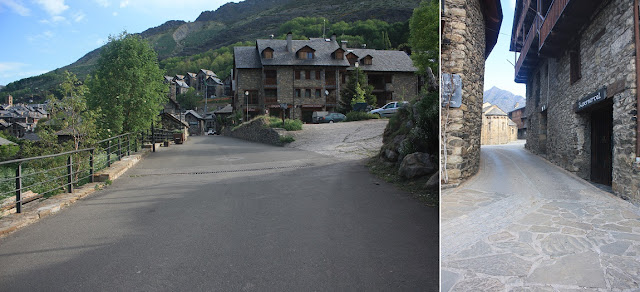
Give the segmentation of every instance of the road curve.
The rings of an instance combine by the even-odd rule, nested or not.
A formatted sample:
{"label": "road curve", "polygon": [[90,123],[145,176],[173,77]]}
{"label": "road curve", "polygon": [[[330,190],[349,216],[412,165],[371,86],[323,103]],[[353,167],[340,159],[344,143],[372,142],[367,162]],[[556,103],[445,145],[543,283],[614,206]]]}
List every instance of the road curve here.
{"label": "road curve", "polygon": [[107,188],[79,201],[74,205],[0,240],[0,291],[252,291],[435,290],[438,286],[438,210],[424,206],[409,195],[372,176],[361,162],[346,161],[308,151],[258,144],[221,136],[190,137],[186,144],[172,146],[150,155]]}

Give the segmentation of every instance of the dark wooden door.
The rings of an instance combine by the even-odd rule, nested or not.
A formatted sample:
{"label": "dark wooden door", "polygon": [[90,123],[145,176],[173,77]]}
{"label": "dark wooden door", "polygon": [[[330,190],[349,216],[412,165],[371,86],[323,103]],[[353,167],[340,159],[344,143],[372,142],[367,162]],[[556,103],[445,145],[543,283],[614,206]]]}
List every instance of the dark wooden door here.
{"label": "dark wooden door", "polygon": [[612,123],[613,115],[612,104],[609,102],[598,109],[593,111],[591,115],[591,181],[598,183],[608,185],[612,185],[612,154],[613,150],[612,139],[612,133],[613,127]]}

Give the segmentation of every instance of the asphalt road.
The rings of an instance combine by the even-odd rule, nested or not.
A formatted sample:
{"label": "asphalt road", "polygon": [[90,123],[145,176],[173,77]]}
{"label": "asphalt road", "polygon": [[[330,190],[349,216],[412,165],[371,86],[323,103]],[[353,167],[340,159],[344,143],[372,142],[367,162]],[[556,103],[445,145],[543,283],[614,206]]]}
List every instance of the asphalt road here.
{"label": "asphalt road", "polygon": [[482,147],[480,169],[478,174],[458,187],[441,191],[441,223],[442,291],[638,291],[640,276],[640,208],[597,188],[589,183],[529,152],[524,149],[524,141],[506,145]]}
{"label": "asphalt road", "polygon": [[309,151],[263,145],[220,136],[191,137],[187,144],[172,146],[150,155],[110,186],[53,215],[0,240],[0,291],[247,291],[438,290],[438,209],[426,207],[403,192],[369,174],[361,161],[343,160]]}

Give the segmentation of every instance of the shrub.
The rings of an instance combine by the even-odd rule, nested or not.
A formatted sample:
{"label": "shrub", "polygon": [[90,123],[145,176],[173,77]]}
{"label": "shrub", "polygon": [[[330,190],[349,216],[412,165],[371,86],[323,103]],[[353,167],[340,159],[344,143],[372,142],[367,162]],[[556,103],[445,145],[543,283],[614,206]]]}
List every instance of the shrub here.
{"label": "shrub", "polygon": [[295,141],[295,139],[294,137],[290,135],[285,135],[287,136],[280,136],[280,142],[284,144],[290,143]]}
{"label": "shrub", "polygon": [[375,119],[379,119],[380,117],[379,115],[375,114],[368,113],[368,112],[353,111],[347,113],[346,116],[345,122],[354,121],[364,120]]}
{"label": "shrub", "polygon": [[303,124],[301,120],[297,120],[285,119],[284,124],[283,124],[282,120],[276,117],[269,117],[269,127],[274,128],[282,128],[288,131],[295,131],[302,130],[302,126]]}

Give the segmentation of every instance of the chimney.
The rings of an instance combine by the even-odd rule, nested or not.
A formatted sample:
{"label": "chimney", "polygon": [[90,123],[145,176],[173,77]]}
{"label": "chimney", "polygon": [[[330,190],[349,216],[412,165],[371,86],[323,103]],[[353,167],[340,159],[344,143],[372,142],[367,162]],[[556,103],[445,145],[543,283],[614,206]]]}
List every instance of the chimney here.
{"label": "chimney", "polygon": [[336,42],[337,38],[337,36],[335,33],[331,35],[331,40],[332,42]]}
{"label": "chimney", "polygon": [[366,44],[362,44],[362,49],[366,49],[367,44],[366,46]]}
{"label": "chimney", "polygon": [[347,49],[347,41],[343,40],[341,42],[341,48],[346,51]]}
{"label": "chimney", "polygon": [[292,33],[290,32],[288,32],[286,40],[287,40],[287,49],[289,52],[293,52],[292,37]]}

